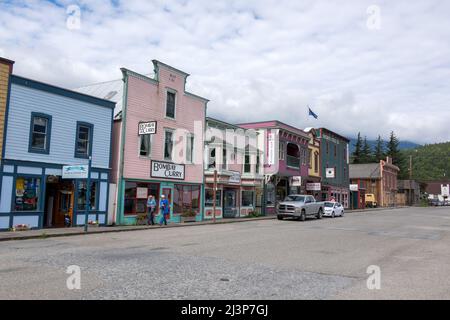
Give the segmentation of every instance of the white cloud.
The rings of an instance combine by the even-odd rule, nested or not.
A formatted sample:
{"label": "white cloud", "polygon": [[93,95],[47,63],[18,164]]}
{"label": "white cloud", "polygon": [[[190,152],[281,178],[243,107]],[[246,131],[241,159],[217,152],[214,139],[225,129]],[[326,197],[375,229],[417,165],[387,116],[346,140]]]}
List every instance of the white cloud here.
{"label": "white cloud", "polygon": [[[192,74],[188,81],[188,90],[210,99],[209,114],[233,122],[278,119],[299,127],[325,126],[344,135],[353,136],[359,131],[368,136],[387,135],[393,129],[401,139],[425,142],[450,140],[450,132],[447,128],[450,120],[450,42],[450,23],[446,14],[450,8],[450,4],[439,0],[395,1],[310,1],[253,0],[249,1],[67,1],[48,1],[5,1],[0,3],[0,54],[16,61],[15,70],[18,74],[69,87],[73,87],[120,77],[119,68],[123,66],[144,73],[152,72],[151,59],[156,58]],[[81,30],[69,30],[66,26],[66,7],[77,3],[81,8]],[[367,7],[374,4],[381,8],[381,29],[373,32],[367,28]],[[319,115],[319,121],[307,117],[307,104]]]}

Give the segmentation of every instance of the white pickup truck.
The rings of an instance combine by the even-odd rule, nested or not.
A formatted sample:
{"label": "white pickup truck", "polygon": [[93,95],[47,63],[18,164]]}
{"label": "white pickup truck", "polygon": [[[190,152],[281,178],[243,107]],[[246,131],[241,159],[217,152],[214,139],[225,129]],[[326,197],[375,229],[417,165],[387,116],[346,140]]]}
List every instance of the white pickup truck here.
{"label": "white pickup truck", "polygon": [[313,216],[320,220],[323,216],[324,208],[324,202],[317,202],[313,196],[309,195],[297,195],[293,194],[286,197],[283,202],[280,202],[277,206],[277,218],[281,220],[286,217],[293,217],[303,221],[308,217]]}

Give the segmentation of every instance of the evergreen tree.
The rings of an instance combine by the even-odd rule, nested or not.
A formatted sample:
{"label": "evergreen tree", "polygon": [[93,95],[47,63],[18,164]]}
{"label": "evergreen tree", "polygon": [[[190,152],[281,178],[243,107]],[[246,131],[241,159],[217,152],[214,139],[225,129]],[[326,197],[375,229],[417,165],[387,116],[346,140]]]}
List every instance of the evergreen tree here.
{"label": "evergreen tree", "polygon": [[368,163],[372,162],[372,157],[370,145],[368,143],[366,135],[364,138],[363,145],[361,152],[361,158],[360,156],[361,163]]}
{"label": "evergreen tree", "polygon": [[374,162],[378,162],[381,160],[385,159],[385,151],[384,142],[381,137],[380,135],[379,135],[376,141],[376,143],[374,153]]}
{"label": "evergreen tree", "polygon": [[393,131],[391,133],[389,142],[387,144],[387,150],[386,155],[392,158],[392,163],[398,167],[400,168],[399,179],[404,179],[408,178],[408,169],[403,155],[399,149],[399,141],[397,137],[395,135]]}
{"label": "evergreen tree", "polygon": [[355,146],[355,149],[352,155],[354,164],[362,163],[361,159],[362,151],[362,145],[363,143],[360,132],[358,132],[358,135],[357,140],[354,146]]}

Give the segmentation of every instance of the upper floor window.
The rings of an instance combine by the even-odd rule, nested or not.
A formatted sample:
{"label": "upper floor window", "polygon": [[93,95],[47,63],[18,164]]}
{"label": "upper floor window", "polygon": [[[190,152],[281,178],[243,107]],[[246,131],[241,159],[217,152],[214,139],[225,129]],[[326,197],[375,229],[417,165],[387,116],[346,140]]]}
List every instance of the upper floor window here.
{"label": "upper floor window", "polygon": [[244,161],[244,173],[251,173],[251,166],[250,143],[250,139],[247,135],[245,138],[245,142]]}
{"label": "upper floor window", "polygon": [[139,145],[140,147],[139,151],[139,155],[143,157],[150,157],[151,155],[151,145],[152,135],[148,134],[144,135],[140,135],[140,141]]}
{"label": "upper floor window", "polygon": [[216,148],[211,148],[209,151],[209,156],[208,169],[216,169]]}
{"label": "upper floor window", "polygon": [[171,161],[172,160],[173,146],[173,134],[174,134],[172,130],[166,130],[165,133],[164,153],[164,159],[167,160]]}
{"label": "upper floor window", "polygon": [[31,117],[31,121],[29,143],[29,152],[43,153],[48,154],[49,152],[51,132],[51,121],[52,117],[48,115],[44,114],[36,113],[32,113]]}
{"label": "upper floor window", "polygon": [[222,143],[222,169],[225,170],[227,169],[227,145],[225,139]]}
{"label": "upper floor window", "polygon": [[166,108],[166,117],[175,119],[175,111],[176,97],[176,93],[171,91],[167,91]]}
{"label": "upper floor window", "polygon": [[280,142],[279,147],[279,159],[281,160],[285,160],[285,152],[286,154],[285,148],[285,144],[284,142]]}
{"label": "upper floor window", "polygon": [[334,155],[336,158],[337,154],[337,147],[338,146],[334,145]]}
{"label": "upper floor window", "polygon": [[186,160],[188,163],[192,163],[193,162],[194,152],[194,135],[192,134],[188,134],[186,137]]}
{"label": "upper floor window", "polygon": [[91,155],[92,149],[93,125],[88,123],[81,122],[77,122],[76,142],[75,149],[75,157],[82,158],[87,158]]}
{"label": "upper floor window", "polygon": [[319,154],[318,152],[314,152],[314,172],[317,173],[318,173],[319,167]]}

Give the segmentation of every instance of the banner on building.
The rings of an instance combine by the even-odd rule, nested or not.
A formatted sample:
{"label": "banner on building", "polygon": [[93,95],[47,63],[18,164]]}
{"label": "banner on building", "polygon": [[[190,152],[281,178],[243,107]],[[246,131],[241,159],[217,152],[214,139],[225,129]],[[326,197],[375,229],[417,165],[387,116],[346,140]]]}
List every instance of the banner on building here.
{"label": "banner on building", "polygon": [[326,168],[326,178],[335,178],[335,168]]}
{"label": "banner on building", "polygon": [[88,165],[69,165],[67,166],[63,166],[62,171],[62,179],[87,179],[88,175]]}
{"label": "banner on building", "polygon": [[185,178],[185,166],[181,164],[175,164],[166,162],[156,161],[152,161],[151,164],[151,177],[156,178],[161,178],[179,180],[184,180]]}
{"label": "banner on building", "polygon": [[306,186],[306,190],[309,191],[321,191],[321,183],[307,183]]}
{"label": "banner on building", "polygon": [[227,182],[234,184],[240,184],[241,182],[241,176],[240,172],[236,171],[232,171],[232,175],[229,177],[229,181]]}
{"label": "banner on building", "polygon": [[298,187],[302,186],[302,177],[300,176],[294,176],[290,179],[291,184],[289,184],[293,187]]}
{"label": "banner on building", "polygon": [[157,128],[157,122],[155,121],[151,121],[149,122],[140,122],[139,125],[138,131],[140,136],[141,135],[156,134]]}
{"label": "banner on building", "polygon": [[268,136],[268,165],[274,165],[275,163],[275,134],[273,133],[269,133]]}

